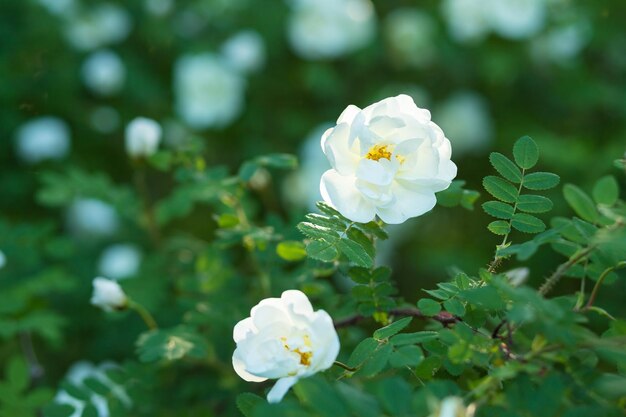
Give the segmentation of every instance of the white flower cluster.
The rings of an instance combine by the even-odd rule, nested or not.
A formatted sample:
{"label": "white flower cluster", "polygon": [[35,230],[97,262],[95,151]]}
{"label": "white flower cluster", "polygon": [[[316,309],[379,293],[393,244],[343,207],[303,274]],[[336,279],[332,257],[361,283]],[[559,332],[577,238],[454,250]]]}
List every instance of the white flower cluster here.
{"label": "white flower cluster", "polygon": [[288,24],[288,37],[293,50],[302,58],[311,60],[336,58],[364,47],[373,39],[376,27],[375,15],[372,3],[368,0],[291,0],[292,11]]}
{"label": "white flower cluster", "polygon": [[233,331],[233,338],[237,345],[232,358],[233,366],[238,375],[246,381],[261,382],[270,379],[279,379],[267,395],[268,402],[273,403],[281,401],[285,394],[300,378],[304,378],[331,367],[339,353],[340,343],[331,318],[324,310],[314,311],[306,295],[298,290],[290,290],[282,293],[281,298],[266,298],[252,308],[249,317],[237,323]]}
{"label": "white flower cluster", "polygon": [[244,76],[259,70],[265,62],[265,47],[261,37],[257,32],[246,30],[236,34],[225,42],[222,46],[220,54],[208,52],[197,54],[184,55],[177,60],[174,67],[174,77],[175,109],[185,123],[193,129],[222,128],[231,124],[241,113],[244,108],[246,80]]}
{"label": "white flower cluster", "polygon": [[482,40],[492,31],[502,37],[513,40],[519,40],[528,38],[538,33],[544,27],[547,11],[546,0],[445,0],[442,4],[442,11],[447,23],[450,34],[457,42],[476,42]]}
{"label": "white flower cluster", "polygon": [[106,373],[109,370],[118,368],[118,365],[111,362],[105,362],[97,366],[85,361],[81,361],[74,364],[68,371],[65,379],[72,385],[81,388],[82,392],[89,394],[89,399],[73,397],[68,391],[62,389],[58,391],[53,401],[56,404],[66,404],[74,407],[74,412],[68,417],[80,417],[85,409],[89,404],[93,405],[97,412],[98,417],[110,417],[110,411],[107,397],[102,396],[94,392],[83,383],[88,378],[92,378],[106,386],[111,390],[111,396],[129,408],[133,404],[124,387],[116,383],[109,378]]}
{"label": "white flower cluster", "polygon": [[352,105],[347,107],[340,116],[335,127],[327,130],[322,137],[322,148],[332,167],[322,175],[320,187],[323,199],[337,209],[342,215],[355,222],[370,222],[377,216],[386,223],[397,224],[430,211],[436,204],[435,193],[446,189],[456,175],[457,167],[451,160],[451,144],[442,131],[431,119],[429,111],[417,107],[412,98],[405,94],[385,99],[362,109]]}
{"label": "white flower cluster", "polygon": [[28,121],[18,128],[16,135],[16,151],[21,160],[29,164],[34,164],[51,159],[61,159],[66,156],[70,148],[70,131],[68,125],[62,120],[56,117],[45,116]]}
{"label": "white flower cluster", "polygon": [[65,32],[65,36],[70,45],[80,51],[87,51],[99,48],[108,45],[119,43],[126,39],[132,28],[132,21],[129,13],[121,7],[112,3],[101,3],[84,9],[73,8],[67,9],[67,13],[62,16],[65,20],[64,24]]}

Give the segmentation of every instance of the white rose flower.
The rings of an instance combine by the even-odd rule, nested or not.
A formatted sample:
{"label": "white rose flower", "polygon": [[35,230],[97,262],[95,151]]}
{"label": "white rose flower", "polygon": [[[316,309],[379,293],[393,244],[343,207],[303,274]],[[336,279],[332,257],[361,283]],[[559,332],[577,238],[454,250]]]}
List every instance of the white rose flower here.
{"label": "white rose flower", "polygon": [[115,280],[119,280],[130,277],[136,274],[139,269],[141,262],[141,254],[136,246],[129,244],[116,244],[108,247],[104,250],[99,259],[98,268],[100,274]]}
{"label": "white rose flower", "polygon": [[95,93],[102,96],[109,96],[118,93],[122,88],[124,84],[126,74],[126,70],[124,64],[121,59],[115,52],[108,50],[101,50],[90,55],[83,64],[81,70],[83,81],[88,88]]}
{"label": "white rose flower", "polygon": [[265,61],[265,45],[261,36],[256,31],[250,30],[246,30],[238,33],[227,40],[222,46],[221,50],[222,54],[230,63],[236,69],[244,73],[251,73],[259,70],[263,65]]}
{"label": "white rose flower", "polygon": [[76,49],[82,51],[86,51],[110,44],[118,43],[126,39],[132,28],[132,21],[128,12],[124,9],[112,3],[102,3],[76,16],[71,16],[64,28],[67,41]]}
{"label": "white rose flower", "polygon": [[93,280],[93,294],[90,301],[92,305],[96,306],[108,312],[125,308],[127,304],[128,299],[122,288],[117,282],[102,277],[98,277]]}
{"label": "white rose flower", "polygon": [[319,59],[332,59],[364,47],[374,36],[376,25],[374,10],[372,4],[369,0],[298,0],[293,2],[293,11],[289,20],[288,33],[289,40],[295,52],[303,58],[312,60]]}
{"label": "white rose flower", "polygon": [[251,309],[251,316],[241,321],[234,326],[233,337],[237,346],[232,358],[233,366],[238,375],[246,381],[259,382],[269,379],[279,379],[267,395],[268,403],[280,402],[286,393],[298,380],[329,368],[334,363],[340,348],[339,340],[330,316],[323,310],[314,311],[306,295],[298,290],[290,290],[282,293],[281,298],[270,298],[263,300]]}
{"label": "white rose flower", "polygon": [[421,215],[432,209],[436,203],[435,192],[446,190],[457,173],[457,167],[451,160],[451,145],[441,129],[430,120],[430,111],[416,107],[412,98],[406,95],[398,95],[373,104],[362,110],[354,105],[348,106],[340,116],[335,127],[327,130],[322,137],[322,148],[332,167],[322,175],[320,188],[323,199],[337,209],[343,215],[354,222],[369,222],[377,216],[386,223],[395,224],[401,223],[409,218]]}
{"label": "white rose flower", "polygon": [[70,133],[69,128],[65,122],[59,118],[46,116],[34,119],[22,125],[18,130],[16,134],[16,150],[19,157],[28,164],[35,164],[47,159],[61,159],[66,156],[70,148]]}
{"label": "white rose flower", "polygon": [[162,130],[159,124],[155,121],[151,119],[143,117],[139,117],[132,120],[127,126],[125,130],[125,145],[127,154],[133,158],[148,157],[156,153],[162,134]]}
{"label": "white rose flower", "polygon": [[468,415],[467,408],[465,407],[462,398],[450,396],[443,399],[439,405],[437,411],[431,414],[430,417],[467,417]]}
{"label": "white rose flower", "polygon": [[195,129],[202,129],[212,127],[218,128],[228,126],[240,113],[244,104],[245,81],[239,73],[231,68],[223,58],[209,53],[205,53],[197,55],[185,55],[175,63],[174,74],[175,106],[178,113],[187,125]]}

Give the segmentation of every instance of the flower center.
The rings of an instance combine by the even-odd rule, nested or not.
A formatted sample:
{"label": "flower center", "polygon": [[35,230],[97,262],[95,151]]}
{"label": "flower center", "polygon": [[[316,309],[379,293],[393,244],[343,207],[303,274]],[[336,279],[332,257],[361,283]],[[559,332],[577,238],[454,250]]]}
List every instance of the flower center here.
{"label": "flower center", "polygon": [[391,160],[392,153],[389,149],[389,145],[378,145],[378,144],[371,147],[366,155],[366,159],[377,161],[381,159],[386,159]]}
{"label": "flower center", "polygon": [[299,364],[306,366],[311,366],[311,359],[314,353],[310,350],[311,344],[310,337],[307,335],[303,335],[303,346],[298,347],[294,349],[290,347],[287,343],[287,337],[281,337],[280,339],[282,342],[284,347],[287,351],[295,353],[299,355],[300,359]]}

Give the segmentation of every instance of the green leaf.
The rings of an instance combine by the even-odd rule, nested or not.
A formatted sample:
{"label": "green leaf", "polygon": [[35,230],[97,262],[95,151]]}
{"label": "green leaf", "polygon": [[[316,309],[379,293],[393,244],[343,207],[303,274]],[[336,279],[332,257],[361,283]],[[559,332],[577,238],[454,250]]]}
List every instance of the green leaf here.
{"label": "green leaf", "polygon": [[546,227],[543,221],[534,216],[527,214],[522,213],[518,213],[513,216],[511,224],[514,228],[522,232],[529,233],[539,233],[544,231]]}
{"label": "green leaf", "polygon": [[490,286],[484,286],[461,291],[460,296],[470,303],[489,310],[499,310],[505,308],[505,303],[501,296],[495,288]]}
{"label": "green leaf", "polygon": [[300,380],[294,387],[294,392],[302,403],[315,410],[316,414],[325,417],[347,417],[349,413],[345,404],[334,388],[329,385],[322,377],[311,377]]}
{"label": "green leaf", "polygon": [[310,258],[315,259],[326,262],[331,262],[335,261],[339,257],[339,253],[334,243],[330,243],[326,241],[322,240],[323,241],[313,241],[308,244],[306,248],[306,253]]}
{"label": "green leaf", "polygon": [[583,219],[593,223],[597,223],[599,219],[599,214],[593,201],[587,194],[578,187],[572,184],[566,184],[563,188],[563,195],[569,205],[576,213],[579,216]]}
{"label": "green leaf", "polygon": [[364,249],[369,256],[373,259],[375,256],[375,250],[373,242],[360,230],[353,227],[348,230],[347,235],[348,239],[354,242]]}
{"label": "green leaf", "polygon": [[619,197],[619,186],[616,179],[612,175],[607,175],[596,182],[593,189],[592,194],[595,201],[599,204],[603,204],[609,206],[614,205],[617,201]]}
{"label": "green leaf", "polygon": [[338,382],[335,385],[338,392],[342,396],[348,407],[352,409],[354,415],[361,417],[380,417],[381,413],[379,404],[373,397],[362,390],[345,383]]}
{"label": "green leaf", "polygon": [[93,404],[87,404],[83,410],[81,414],[81,417],[99,417],[99,415],[98,411]]}
{"label": "green leaf", "polygon": [[390,355],[389,361],[390,365],[397,368],[409,366],[416,366],[421,363],[424,358],[423,352],[418,346],[412,345],[407,345],[399,348],[394,352]]}
{"label": "green leaf", "polygon": [[412,317],[405,317],[389,325],[379,329],[374,332],[373,337],[378,340],[386,339],[398,333],[403,329],[409,325],[412,320]]}
{"label": "green leaf", "polygon": [[510,203],[514,203],[516,201],[518,194],[518,190],[509,182],[501,178],[494,176],[486,176],[483,181],[483,187],[494,197],[502,201]]}
{"label": "green leaf", "polygon": [[358,266],[369,268],[373,266],[373,258],[361,245],[356,242],[346,238],[343,238],[336,242],[336,247],[344,254],[348,257],[348,259]]}
{"label": "green leaf", "polygon": [[555,174],[547,172],[537,172],[525,175],[522,183],[524,187],[530,190],[546,190],[554,187],[558,185],[560,181],[560,177]]}
{"label": "green leaf", "polygon": [[9,362],[6,369],[6,378],[10,385],[14,389],[18,392],[20,392],[26,389],[29,383],[29,377],[28,366],[22,358],[18,356],[13,356]]}
{"label": "green leaf", "polygon": [[465,315],[465,310],[464,306],[459,300],[455,298],[451,298],[451,299],[444,301],[443,304],[444,307],[447,311],[456,316],[461,317]]}
{"label": "green leaf", "polygon": [[515,161],[520,168],[526,169],[530,169],[537,163],[539,154],[537,146],[533,139],[527,136],[524,136],[517,140],[513,148],[513,154]]}
{"label": "green leaf", "polygon": [[421,332],[409,333],[401,333],[394,336],[390,339],[390,343],[391,343],[395,346],[400,346],[410,344],[415,344],[436,340],[439,336],[438,332],[432,331],[419,331]]}
{"label": "green leaf", "polygon": [[306,246],[302,242],[296,241],[285,241],[279,243],[276,248],[276,253],[283,259],[287,261],[297,261],[301,260],[307,256]]}
{"label": "green leaf", "polygon": [[387,343],[382,343],[378,347],[366,362],[362,366],[357,373],[362,376],[367,378],[374,376],[384,369],[392,353],[392,348],[391,344]]}
{"label": "green leaf", "polygon": [[521,195],[518,200],[517,204],[517,208],[522,211],[530,213],[541,213],[549,211],[552,209],[553,205],[552,201],[548,198],[542,196],[536,195]]}
{"label": "green leaf", "polygon": [[202,336],[183,326],[179,326],[171,329],[162,329],[152,330],[141,334],[137,342],[137,352],[141,362],[152,362],[162,360],[174,361],[188,356],[200,359],[205,358],[208,348],[207,343]]}
{"label": "green leaf", "polygon": [[508,180],[514,183],[520,183],[522,179],[522,173],[520,170],[511,160],[501,153],[494,152],[490,154],[489,159],[492,165],[497,171],[501,175]]}
{"label": "green leaf", "polygon": [[501,220],[496,221],[492,222],[487,226],[488,230],[497,235],[505,235],[509,233],[511,229],[509,223],[505,221]]}
{"label": "green leaf", "polygon": [[270,154],[258,157],[254,161],[263,166],[289,170],[294,169],[298,167],[298,161],[296,156],[291,154],[281,153],[276,153],[274,154]]}
{"label": "green leaf", "polygon": [[67,404],[63,404],[51,403],[53,404],[46,405],[43,409],[44,415],[47,417],[70,417],[74,413],[75,409],[71,406]]}
{"label": "green leaf", "polygon": [[366,338],[359,343],[354,350],[350,356],[348,360],[347,365],[351,367],[356,367],[360,365],[372,355],[379,345],[379,342],[372,338]]}
{"label": "green leaf", "polygon": [[238,395],[236,399],[236,403],[237,407],[240,411],[245,417],[252,417],[253,415],[254,408],[260,404],[264,404],[265,400],[257,395],[250,393],[243,393]]}
{"label": "green leaf", "polygon": [[163,171],[168,171],[173,163],[173,154],[168,151],[159,151],[149,157],[148,160],[149,164],[158,170]]}
{"label": "green leaf", "polygon": [[324,239],[332,241],[338,239],[338,235],[337,231],[327,227],[307,222],[302,222],[297,225],[298,230],[304,234],[308,237],[312,239]]}
{"label": "green leaf", "polygon": [[424,315],[429,316],[433,316],[441,311],[441,306],[438,302],[431,299],[423,298],[418,301],[417,305],[420,310]]}
{"label": "green leaf", "polygon": [[490,215],[497,218],[504,219],[511,219],[514,212],[514,208],[509,204],[497,201],[488,201],[490,202],[483,203],[482,207],[485,212]]}

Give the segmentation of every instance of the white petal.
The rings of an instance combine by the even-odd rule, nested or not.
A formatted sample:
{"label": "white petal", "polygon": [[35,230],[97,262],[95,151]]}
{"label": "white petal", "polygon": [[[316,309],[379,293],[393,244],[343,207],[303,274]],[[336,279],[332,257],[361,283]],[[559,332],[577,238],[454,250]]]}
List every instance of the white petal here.
{"label": "white petal", "polygon": [[344,216],[353,221],[365,223],[374,219],[375,215],[375,209],[373,205],[366,201],[357,189],[355,185],[356,178],[343,176],[333,170],[328,170],[322,175],[320,186],[320,191],[322,196],[325,201],[334,207]]}
{"label": "white petal", "polygon": [[352,147],[349,143],[349,139],[350,127],[346,124],[340,124],[330,131],[325,133],[322,139],[323,143],[323,150],[331,165],[335,169],[342,175],[352,175],[356,168],[357,163],[359,159],[358,151],[358,147]]}
{"label": "white petal", "polygon": [[330,368],[333,364],[337,357],[340,349],[340,344],[339,339],[331,318],[325,310],[318,310],[315,314],[316,316],[314,320],[311,324],[313,330],[319,342],[319,346],[316,346],[314,359],[315,363],[315,371],[321,371]]}
{"label": "white petal", "polygon": [[[280,303],[280,299],[273,298],[264,300],[260,303],[252,308],[251,313],[251,317],[255,327],[260,331],[270,326],[274,326],[278,323],[289,321],[286,311],[282,303],[278,304],[274,300],[278,300]],[[270,303],[269,300],[274,301]]]}
{"label": "white petal", "polygon": [[298,381],[298,377],[286,377],[279,379],[268,393],[267,398],[268,403],[277,403],[281,401],[289,389]]}
{"label": "white petal", "polygon": [[313,309],[309,300],[307,296],[303,292],[296,290],[287,290],[282,293],[281,298],[287,306],[291,307],[292,311],[298,314],[309,316],[313,314]]}
{"label": "white petal", "polygon": [[360,108],[354,105],[350,105],[342,112],[337,121],[337,124],[346,123],[350,124],[361,110]]}
{"label": "white petal", "polygon": [[358,164],[356,172],[356,178],[378,185],[389,185],[393,179],[394,173],[392,164],[385,165],[379,161],[383,161],[383,159],[376,161],[368,159],[362,159]]}
{"label": "white petal", "polygon": [[394,184],[392,189],[396,199],[395,204],[389,207],[381,207],[377,208],[377,214],[385,223],[392,224],[398,224],[403,222],[412,217],[416,217],[429,211],[436,205],[436,199],[434,193],[429,191],[421,193],[405,188],[398,184]]}
{"label": "white petal", "polygon": [[235,326],[233,330],[233,338],[236,343],[244,339],[249,332],[255,332],[256,328],[251,317],[245,319],[238,322]]}
{"label": "white petal", "polygon": [[261,377],[256,376],[251,374],[245,370],[245,363],[241,360],[240,356],[239,349],[236,349],[233,355],[232,360],[233,367],[235,371],[240,377],[246,381],[251,382],[261,382],[267,380],[267,378]]}

